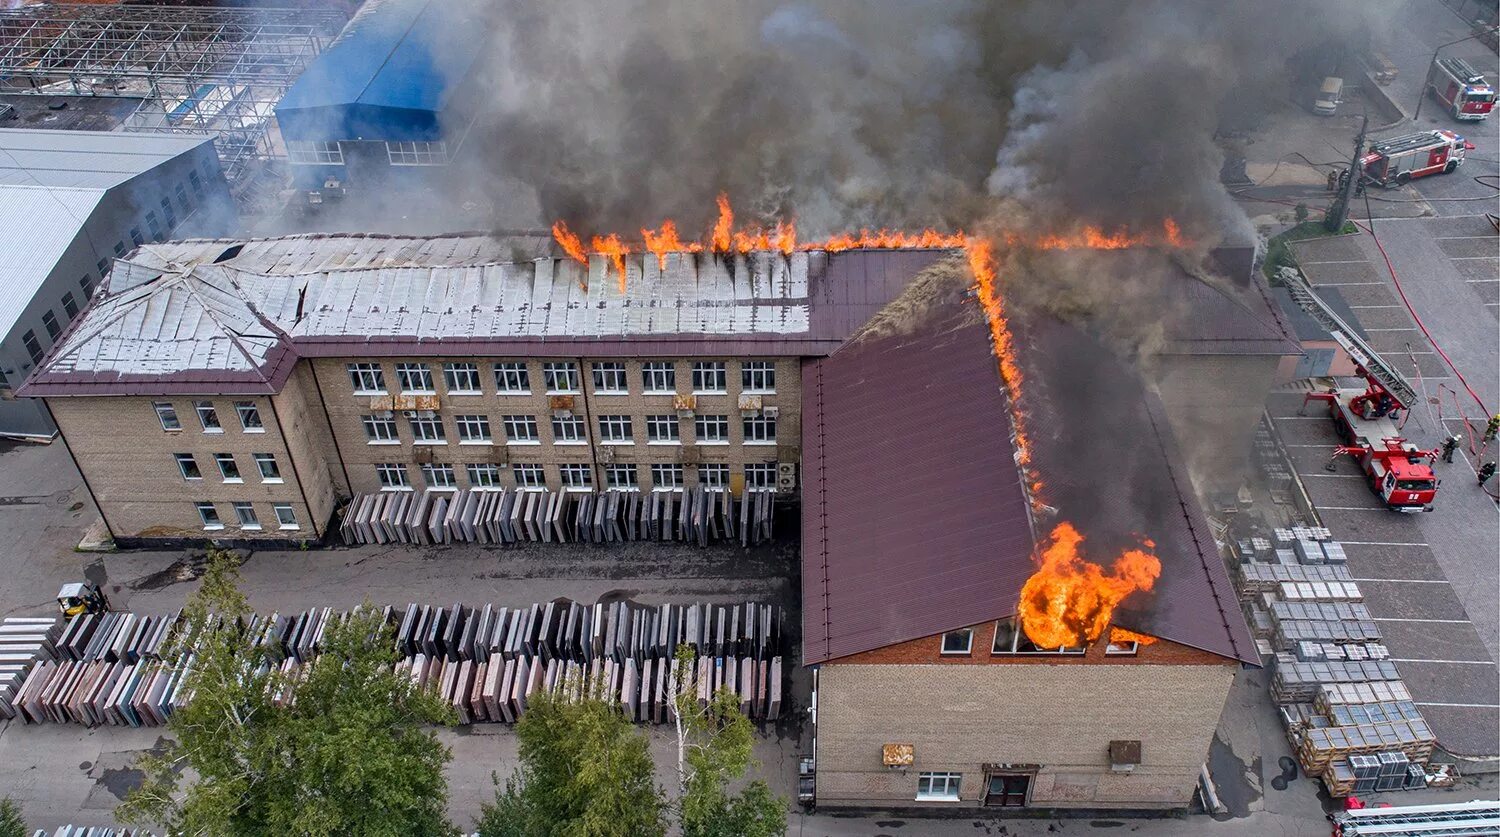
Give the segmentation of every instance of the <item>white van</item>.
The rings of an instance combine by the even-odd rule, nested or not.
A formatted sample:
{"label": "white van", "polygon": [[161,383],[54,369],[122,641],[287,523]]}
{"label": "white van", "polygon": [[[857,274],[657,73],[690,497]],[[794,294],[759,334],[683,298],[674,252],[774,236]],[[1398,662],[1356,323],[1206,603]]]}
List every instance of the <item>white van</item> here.
{"label": "white van", "polygon": [[1313,103],[1313,112],[1321,115],[1334,115],[1342,97],[1343,81],[1340,77],[1326,77],[1323,81],[1320,89]]}

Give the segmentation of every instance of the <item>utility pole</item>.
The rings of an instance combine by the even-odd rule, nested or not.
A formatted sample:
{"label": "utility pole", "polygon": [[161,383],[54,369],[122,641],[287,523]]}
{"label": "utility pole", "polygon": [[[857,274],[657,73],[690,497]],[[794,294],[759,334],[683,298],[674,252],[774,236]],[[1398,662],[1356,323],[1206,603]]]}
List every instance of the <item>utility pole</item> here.
{"label": "utility pole", "polygon": [[1419,90],[1419,97],[1415,107],[1412,119],[1414,123],[1418,120],[1423,103],[1431,86],[1428,81],[1431,74],[1431,66],[1436,60],[1440,51],[1450,46],[1480,37],[1494,31],[1500,27],[1493,27],[1489,29],[1480,31],[1465,37],[1439,45],[1434,51],[1424,71],[1424,80]]}
{"label": "utility pole", "polygon": [[1364,148],[1368,119],[1367,115],[1362,118],[1361,128],[1356,138],[1353,156],[1345,179],[1325,215],[1324,226],[1331,234],[1340,232],[1348,216],[1350,202],[1363,174],[1360,161]]}

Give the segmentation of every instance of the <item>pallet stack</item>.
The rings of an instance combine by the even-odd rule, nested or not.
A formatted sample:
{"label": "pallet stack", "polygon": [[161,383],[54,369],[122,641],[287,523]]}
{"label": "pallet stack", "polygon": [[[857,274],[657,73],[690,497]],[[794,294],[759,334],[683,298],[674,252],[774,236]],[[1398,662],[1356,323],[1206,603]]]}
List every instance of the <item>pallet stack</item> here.
{"label": "pallet stack", "polygon": [[27,678],[38,664],[56,659],[58,642],[63,631],[59,617],[9,617],[0,622],[0,719],[11,719],[17,716],[16,698]]}

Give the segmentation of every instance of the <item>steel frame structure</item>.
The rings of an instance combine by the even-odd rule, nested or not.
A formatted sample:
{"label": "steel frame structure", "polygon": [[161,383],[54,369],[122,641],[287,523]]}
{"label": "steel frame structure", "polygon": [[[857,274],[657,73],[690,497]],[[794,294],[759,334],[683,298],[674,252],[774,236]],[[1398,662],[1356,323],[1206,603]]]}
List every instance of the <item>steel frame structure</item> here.
{"label": "steel frame structure", "polygon": [[43,4],[0,10],[0,92],[63,96],[75,95],[138,97],[144,100],[123,126],[125,130],[156,131],[217,136],[217,149],[231,183],[238,179],[253,160],[282,156],[272,139],[273,108],[294,81],[337,34],[345,20],[338,12],[289,9],[73,4]]}

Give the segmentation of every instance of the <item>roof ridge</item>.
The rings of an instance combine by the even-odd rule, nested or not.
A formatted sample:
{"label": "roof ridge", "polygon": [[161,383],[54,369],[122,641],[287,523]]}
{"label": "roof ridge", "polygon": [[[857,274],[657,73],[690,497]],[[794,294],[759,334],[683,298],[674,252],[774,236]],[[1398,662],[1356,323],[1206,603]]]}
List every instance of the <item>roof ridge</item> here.
{"label": "roof ridge", "polygon": [[[218,306],[194,284],[185,282],[189,295],[198,301],[207,316],[211,319],[234,348],[240,353],[263,382],[270,383],[271,377],[264,372],[261,364],[241,340],[241,335],[225,321],[226,312],[220,310]],[[266,326],[283,346],[288,346],[288,339],[285,333],[271,325],[249,301],[237,282],[224,271],[231,286],[226,292],[231,294],[244,305],[246,309],[256,321]],[[197,265],[185,274],[180,274],[183,279],[191,278],[204,285],[225,290],[198,273],[200,268],[217,267],[212,265]]]}

